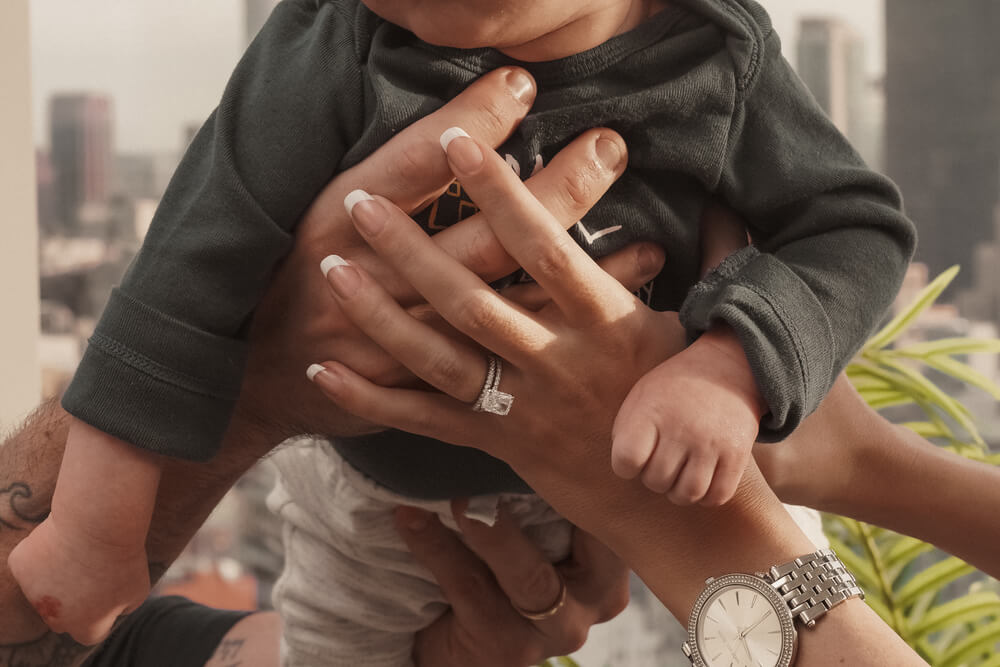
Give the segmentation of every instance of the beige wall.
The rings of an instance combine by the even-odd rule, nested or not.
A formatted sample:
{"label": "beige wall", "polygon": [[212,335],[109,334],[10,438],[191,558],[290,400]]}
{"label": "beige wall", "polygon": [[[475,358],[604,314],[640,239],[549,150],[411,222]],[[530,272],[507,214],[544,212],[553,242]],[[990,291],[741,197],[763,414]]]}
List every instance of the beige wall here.
{"label": "beige wall", "polygon": [[29,51],[28,0],[0,0],[0,86],[3,90],[0,100],[0,429],[7,429],[39,401],[40,377],[38,358],[39,317],[34,149],[32,143]]}

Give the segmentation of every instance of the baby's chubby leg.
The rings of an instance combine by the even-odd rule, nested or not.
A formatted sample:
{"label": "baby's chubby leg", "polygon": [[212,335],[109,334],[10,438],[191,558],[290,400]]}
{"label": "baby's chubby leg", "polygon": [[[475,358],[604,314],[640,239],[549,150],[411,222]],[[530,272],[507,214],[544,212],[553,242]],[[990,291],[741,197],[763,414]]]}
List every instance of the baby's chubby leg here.
{"label": "baby's chubby leg", "polygon": [[150,590],[145,542],[160,477],[159,458],[76,420],[72,421],[49,517],[12,551],[8,561],[10,569],[28,600],[47,624],[57,633],[68,633],[81,644],[95,644],[109,633],[116,619],[141,604]]}

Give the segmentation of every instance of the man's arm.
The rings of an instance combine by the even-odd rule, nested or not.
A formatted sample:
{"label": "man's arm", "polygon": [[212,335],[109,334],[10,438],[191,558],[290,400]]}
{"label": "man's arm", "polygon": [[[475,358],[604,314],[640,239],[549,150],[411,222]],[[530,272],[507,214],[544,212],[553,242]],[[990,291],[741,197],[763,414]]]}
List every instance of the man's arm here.
{"label": "man's arm", "polygon": [[[873,523],[924,540],[956,555],[993,576],[1000,576],[1000,546],[996,509],[1000,504],[1000,467],[973,461],[935,446],[908,429],[889,422],[867,405],[845,376],[841,374],[827,398],[787,441],[778,445],[757,445],[754,454],[773,489],[783,501],[812,507]],[[929,480],[933,480],[934,496],[933,511],[928,511],[927,492]]]}

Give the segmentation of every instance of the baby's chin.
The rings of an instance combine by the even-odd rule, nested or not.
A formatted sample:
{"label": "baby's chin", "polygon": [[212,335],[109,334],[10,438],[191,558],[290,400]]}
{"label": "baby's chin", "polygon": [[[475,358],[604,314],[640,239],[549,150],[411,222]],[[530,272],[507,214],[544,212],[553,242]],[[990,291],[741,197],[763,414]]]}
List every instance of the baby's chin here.
{"label": "baby's chin", "polygon": [[435,46],[463,49],[492,48],[506,48],[522,41],[518,39],[505,39],[504,35],[497,34],[497,29],[487,30],[481,21],[473,19],[444,21],[440,20],[440,12],[421,11],[396,2],[388,2],[377,0],[362,0],[369,10],[386,20],[410,31],[422,41]]}

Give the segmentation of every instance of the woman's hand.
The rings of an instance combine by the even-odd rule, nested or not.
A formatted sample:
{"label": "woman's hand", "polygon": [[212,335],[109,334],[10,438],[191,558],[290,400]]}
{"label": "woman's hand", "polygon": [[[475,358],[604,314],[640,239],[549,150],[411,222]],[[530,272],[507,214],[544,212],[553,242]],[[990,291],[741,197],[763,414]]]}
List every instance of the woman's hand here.
{"label": "woman's hand", "polygon": [[[637,377],[683,347],[683,335],[674,313],[657,313],[645,307],[616,280],[599,269],[565,232],[565,225],[522,186],[516,176],[494,152],[474,140],[460,136],[451,142],[448,153],[452,168],[479,207],[499,240],[553,300],[534,313],[498,295],[481,279],[436,247],[401,210],[383,197],[363,199],[352,207],[355,224],[364,239],[411,284],[458,330],[504,360],[500,389],[516,396],[512,412],[506,417],[485,418],[469,408],[481,391],[487,355],[474,345],[456,343],[408,315],[366,270],[355,264],[335,266],[327,273],[340,309],[419,377],[448,396],[413,390],[389,390],[369,381],[344,364],[331,363],[315,378],[322,388],[343,407],[370,420],[458,444],[476,443],[491,454],[500,455],[532,484],[535,469],[577,476],[562,452],[540,449],[534,444],[573,438],[580,443],[572,455],[605,461],[610,472],[609,431],[617,408]],[[619,137],[608,130],[593,130],[577,140],[592,150],[590,161],[594,169],[618,175],[625,167],[626,151]],[[559,509],[558,489],[569,486],[550,479],[548,500]]]}
{"label": "woman's hand", "polygon": [[[266,431],[261,455],[282,439],[303,432],[320,432],[348,437],[380,428],[332,406],[305,380],[305,369],[317,359],[347,360],[357,372],[383,386],[413,385],[413,377],[329,302],[327,286],[318,268],[321,259],[333,251],[367,270],[392,297],[423,319],[435,317],[398,271],[385,264],[355,232],[343,203],[348,192],[365,187],[397,202],[403,211],[415,211],[434,198],[454,179],[439,142],[440,133],[457,122],[466,123],[490,146],[500,145],[527,111],[534,97],[534,83],[522,69],[507,68],[485,75],[441,109],[402,131],[367,159],[336,177],[313,204],[296,230],[295,247],[278,272],[255,315],[247,374],[236,417]],[[566,228],[578,221],[618,175],[592,164],[593,143],[574,142],[525,184]],[[435,235],[432,240],[445,253],[488,281],[511,273],[517,266],[494,236],[484,216],[478,213]],[[607,259],[605,265],[635,289],[658,274],[664,253],[650,244],[636,244]],[[533,309],[547,299],[538,287],[520,286],[511,289],[511,297]]]}

